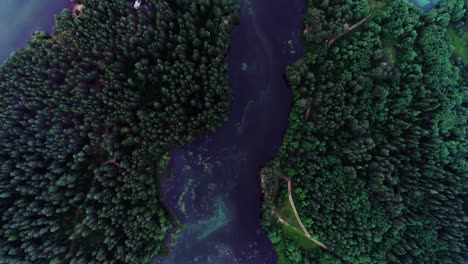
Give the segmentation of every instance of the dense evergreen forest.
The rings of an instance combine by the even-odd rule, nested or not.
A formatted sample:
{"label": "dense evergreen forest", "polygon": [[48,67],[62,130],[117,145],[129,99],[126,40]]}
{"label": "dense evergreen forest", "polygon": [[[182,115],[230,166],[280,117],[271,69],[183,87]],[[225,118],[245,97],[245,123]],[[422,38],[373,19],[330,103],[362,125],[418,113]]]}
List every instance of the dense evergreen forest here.
{"label": "dense evergreen forest", "polygon": [[[290,125],[278,156],[262,170],[265,226],[278,253],[281,263],[433,263],[464,263],[467,259],[467,172],[468,70],[466,42],[467,0],[444,0],[428,14],[405,0],[336,0],[309,0],[305,18],[304,41],[307,51],[304,58],[287,69],[287,75],[293,94],[293,106],[289,121]],[[292,194],[299,216],[308,232],[328,248],[328,252],[305,238],[296,224],[288,200],[287,183],[283,179],[292,180]]]}
{"label": "dense evergreen forest", "polygon": [[129,0],[74,0],[78,5],[75,11],[64,10],[57,18],[53,36],[39,32],[35,34],[26,48],[16,52],[0,69],[0,263],[149,263],[154,256],[166,253],[165,240],[173,225],[161,202],[158,192],[158,173],[170,149],[190,142],[201,134],[214,129],[227,117],[230,95],[226,67],[223,60],[229,45],[230,32],[238,19],[238,0],[144,0],[139,7]]}

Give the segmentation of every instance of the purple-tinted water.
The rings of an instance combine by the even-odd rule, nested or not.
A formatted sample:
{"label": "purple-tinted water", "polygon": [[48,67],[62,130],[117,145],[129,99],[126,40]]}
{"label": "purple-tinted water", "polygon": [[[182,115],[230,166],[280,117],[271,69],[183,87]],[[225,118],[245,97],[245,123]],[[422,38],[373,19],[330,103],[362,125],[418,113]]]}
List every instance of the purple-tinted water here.
{"label": "purple-tinted water", "polygon": [[55,0],[51,1],[37,0],[0,0],[0,64],[15,50],[25,47],[27,42],[31,37],[32,33],[36,31],[45,31],[52,34],[52,29],[55,22],[54,16],[60,13],[65,8],[71,8],[72,5],[71,0]]}
{"label": "purple-tinted water", "polygon": [[303,53],[299,38],[303,26],[304,0],[241,0],[240,25],[235,28],[231,37],[231,46],[227,59],[230,83],[233,90],[233,100],[229,119],[215,132],[183,149],[175,150],[172,154],[171,166],[174,170],[174,179],[168,182],[166,187],[167,193],[166,202],[173,210],[185,227],[177,243],[169,256],[161,262],[165,264],[218,263],[269,264],[278,263],[272,246],[261,226],[261,194],[259,176],[259,167],[272,158],[278,150],[288,123],[288,116],[291,105],[291,95],[284,76],[285,67],[300,58]]}
{"label": "purple-tinted water", "polygon": [[[229,76],[234,97],[229,120],[214,133],[192,144],[186,150],[174,150],[171,162],[174,169],[174,179],[167,187],[167,202],[185,226],[183,233],[170,256],[163,260],[164,264],[214,263],[224,264],[239,263],[271,264],[277,262],[272,246],[260,224],[260,186],[258,174],[260,166],[273,157],[278,149],[287,126],[291,95],[284,78],[284,68],[302,56],[303,51],[299,41],[305,4],[305,0],[241,0],[241,24],[233,31],[231,47],[227,60],[229,68]],[[1,0],[0,5],[0,64],[14,50],[24,47],[34,31],[43,29],[51,34],[54,21],[53,15],[58,14],[64,8],[71,7],[71,2],[67,0],[44,1],[40,0]]]}

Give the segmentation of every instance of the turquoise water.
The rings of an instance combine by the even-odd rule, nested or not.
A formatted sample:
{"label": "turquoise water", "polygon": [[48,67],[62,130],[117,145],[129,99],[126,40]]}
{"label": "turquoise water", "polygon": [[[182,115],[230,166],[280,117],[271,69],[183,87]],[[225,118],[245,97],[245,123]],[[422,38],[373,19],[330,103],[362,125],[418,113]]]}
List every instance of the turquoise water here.
{"label": "turquoise water", "polygon": [[418,6],[426,12],[427,12],[431,10],[435,7],[440,3],[440,0],[409,0],[409,2],[413,3]]}
{"label": "turquoise water", "polygon": [[[233,33],[233,46],[229,61],[230,65],[231,83],[235,88],[235,104],[230,122],[214,136],[208,138],[212,143],[202,141],[192,145],[186,153],[179,153],[175,158],[175,174],[181,182],[177,182],[181,191],[176,190],[170,192],[179,207],[176,211],[186,227],[174,251],[163,263],[171,264],[208,263],[243,263],[266,264],[275,263],[276,258],[270,243],[260,225],[260,190],[258,176],[259,166],[273,156],[279,145],[287,122],[290,95],[283,79],[284,67],[299,58],[299,54],[287,42],[291,40],[295,48],[299,47],[298,37],[301,24],[302,6],[299,1],[285,0],[243,0],[241,24]],[[71,6],[70,0],[0,0],[0,62],[4,61],[14,50],[24,47],[33,32],[40,30],[52,33],[54,18],[62,9]],[[438,4],[440,0],[410,0],[427,12]],[[195,153],[192,159],[189,153]],[[290,20],[291,16],[298,20]]]}
{"label": "turquoise water", "polygon": [[0,0],[0,62],[3,62],[13,51],[26,46],[27,42],[30,38],[33,32],[40,30],[52,33],[52,30],[54,22],[54,15],[59,14],[63,8],[71,7],[71,0],[55,0],[51,1],[39,0]]}
{"label": "turquoise water", "polygon": [[291,95],[284,76],[286,66],[301,58],[303,51],[299,36],[303,29],[303,16],[306,0],[240,0],[240,23],[231,33],[231,45],[226,61],[228,65],[228,73],[233,96],[229,118],[225,123],[214,132],[186,147],[172,152],[171,165],[174,177],[163,188],[167,193],[165,201],[184,225],[184,229],[170,255],[162,260],[158,259],[155,263],[171,264],[274,264],[278,262],[272,245],[261,225],[261,194],[259,173],[260,167],[276,155],[287,126],[291,103]]}
{"label": "turquoise water", "polygon": [[[302,56],[299,35],[302,29],[302,17],[305,0],[242,0],[242,23],[233,31],[233,45],[228,59],[229,73],[235,96],[230,121],[219,132],[188,147],[187,151],[173,156],[175,167],[175,191],[169,191],[179,208],[176,212],[186,226],[177,246],[168,258],[164,259],[165,264],[211,263],[218,264],[269,264],[276,263],[276,257],[271,244],[260,224],[261,195],[258,174],[261,165],[274,156],[281,142],[282,136],[287,126],[288,115],[290,108],[290,92],[283,77],[286,65],[290,64]],[[54,15],[59,14],[63,8],[71,7],[71,0],[0,0],[0,61],[2,62],[15,50],[25,47],[33,32],[40,31],[53,32]]]}

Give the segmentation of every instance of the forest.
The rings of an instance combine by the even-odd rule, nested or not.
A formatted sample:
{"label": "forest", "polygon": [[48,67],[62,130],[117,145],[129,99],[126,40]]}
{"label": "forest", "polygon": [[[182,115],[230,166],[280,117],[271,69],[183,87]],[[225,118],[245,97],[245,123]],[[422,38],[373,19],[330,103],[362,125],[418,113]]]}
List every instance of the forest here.
{"label": "forest", "polygon": [[174,228],[174,223],[161,201],[158,190],[158,180],[162,165],[167,159],[164,154],[176,146],[187,144],[202,134],[214,130],[227,116],[231,95],[224,58],[230,42],[230,33],[238,18],[239,3],[235,0],[145,0],[137,7],[130,0],[73,0],[78,7],[73,11],[65,10],[57,17],[53,35],[37,31],[26,47],[16,52],[0,67],[0,207],[0,263],[150,263],[154,257],[167,253],[166,238]]}
{"label": "forest", "polygon": [[[467,128],[468,114],[467,7],[467,0],[445,0],[427,14],[415,5],[404,0],[308,0],[308,6],[305,14],[303,40],[306,50],[305,57],[286,69],[293,96],[293,104],[289,119],[289,127],[278,155],[262,169],[263,207],[264,225],[282,264],[333,263],[466,263],[468,259],[467,241],[468,181],[468,147]],[[301,223],[295,219],[293,206],[288,201],[287,180],[292,182],[292,197]],[[316,242],[306,237],[300,229],[302,224]]]}

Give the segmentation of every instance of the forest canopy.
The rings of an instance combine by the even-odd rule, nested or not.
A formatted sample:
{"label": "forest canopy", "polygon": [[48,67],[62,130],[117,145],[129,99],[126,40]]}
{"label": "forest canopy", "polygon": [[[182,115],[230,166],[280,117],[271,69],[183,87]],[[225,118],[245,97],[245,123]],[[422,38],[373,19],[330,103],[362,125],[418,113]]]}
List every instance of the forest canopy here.
{"label": "forest canopy", "polygon": [[[304,58],[287,69],[287,76],[293,92],[293,106],[289,119],[290,125],[278,156],[262,172],[265,182],[264,222],[282,263],[464,263],[467,259],[467,176],[468,64],[455,50],[453,35],[462,36],[466,33],[467,3],[462,0],[443,0],[438,7],[427,13],[405,0],[386,1],[362,0],[316,1],[308,0],[303,38],[307,51]],[[283,176],[291,178],[295,203],[304,226],[313,237],[328,246],[331,252],[303,247],[296,236],[290,236],[278,217],[287,201],[287,187]]]}
{"label": "forest canopy", "polygon": [[57,17],[53,36],[39,32],[34,35],[26,48],[17,52],[0,67],[0,214],[0,263],[150,263],[152,258],[165,252],[164,240],[173,226],[158,195],[158,179],[159,165],[164,153],[176,146],[187,144],[201,134],[214,129],[227,117],[230,95],[224,58],[229,45],[230,32],[237,19],[238,1],[234,0],[144,0],[138,8],[133,8],[134,1],[122,0],[74,0],[80,6],[73,11],[65,10]]}

